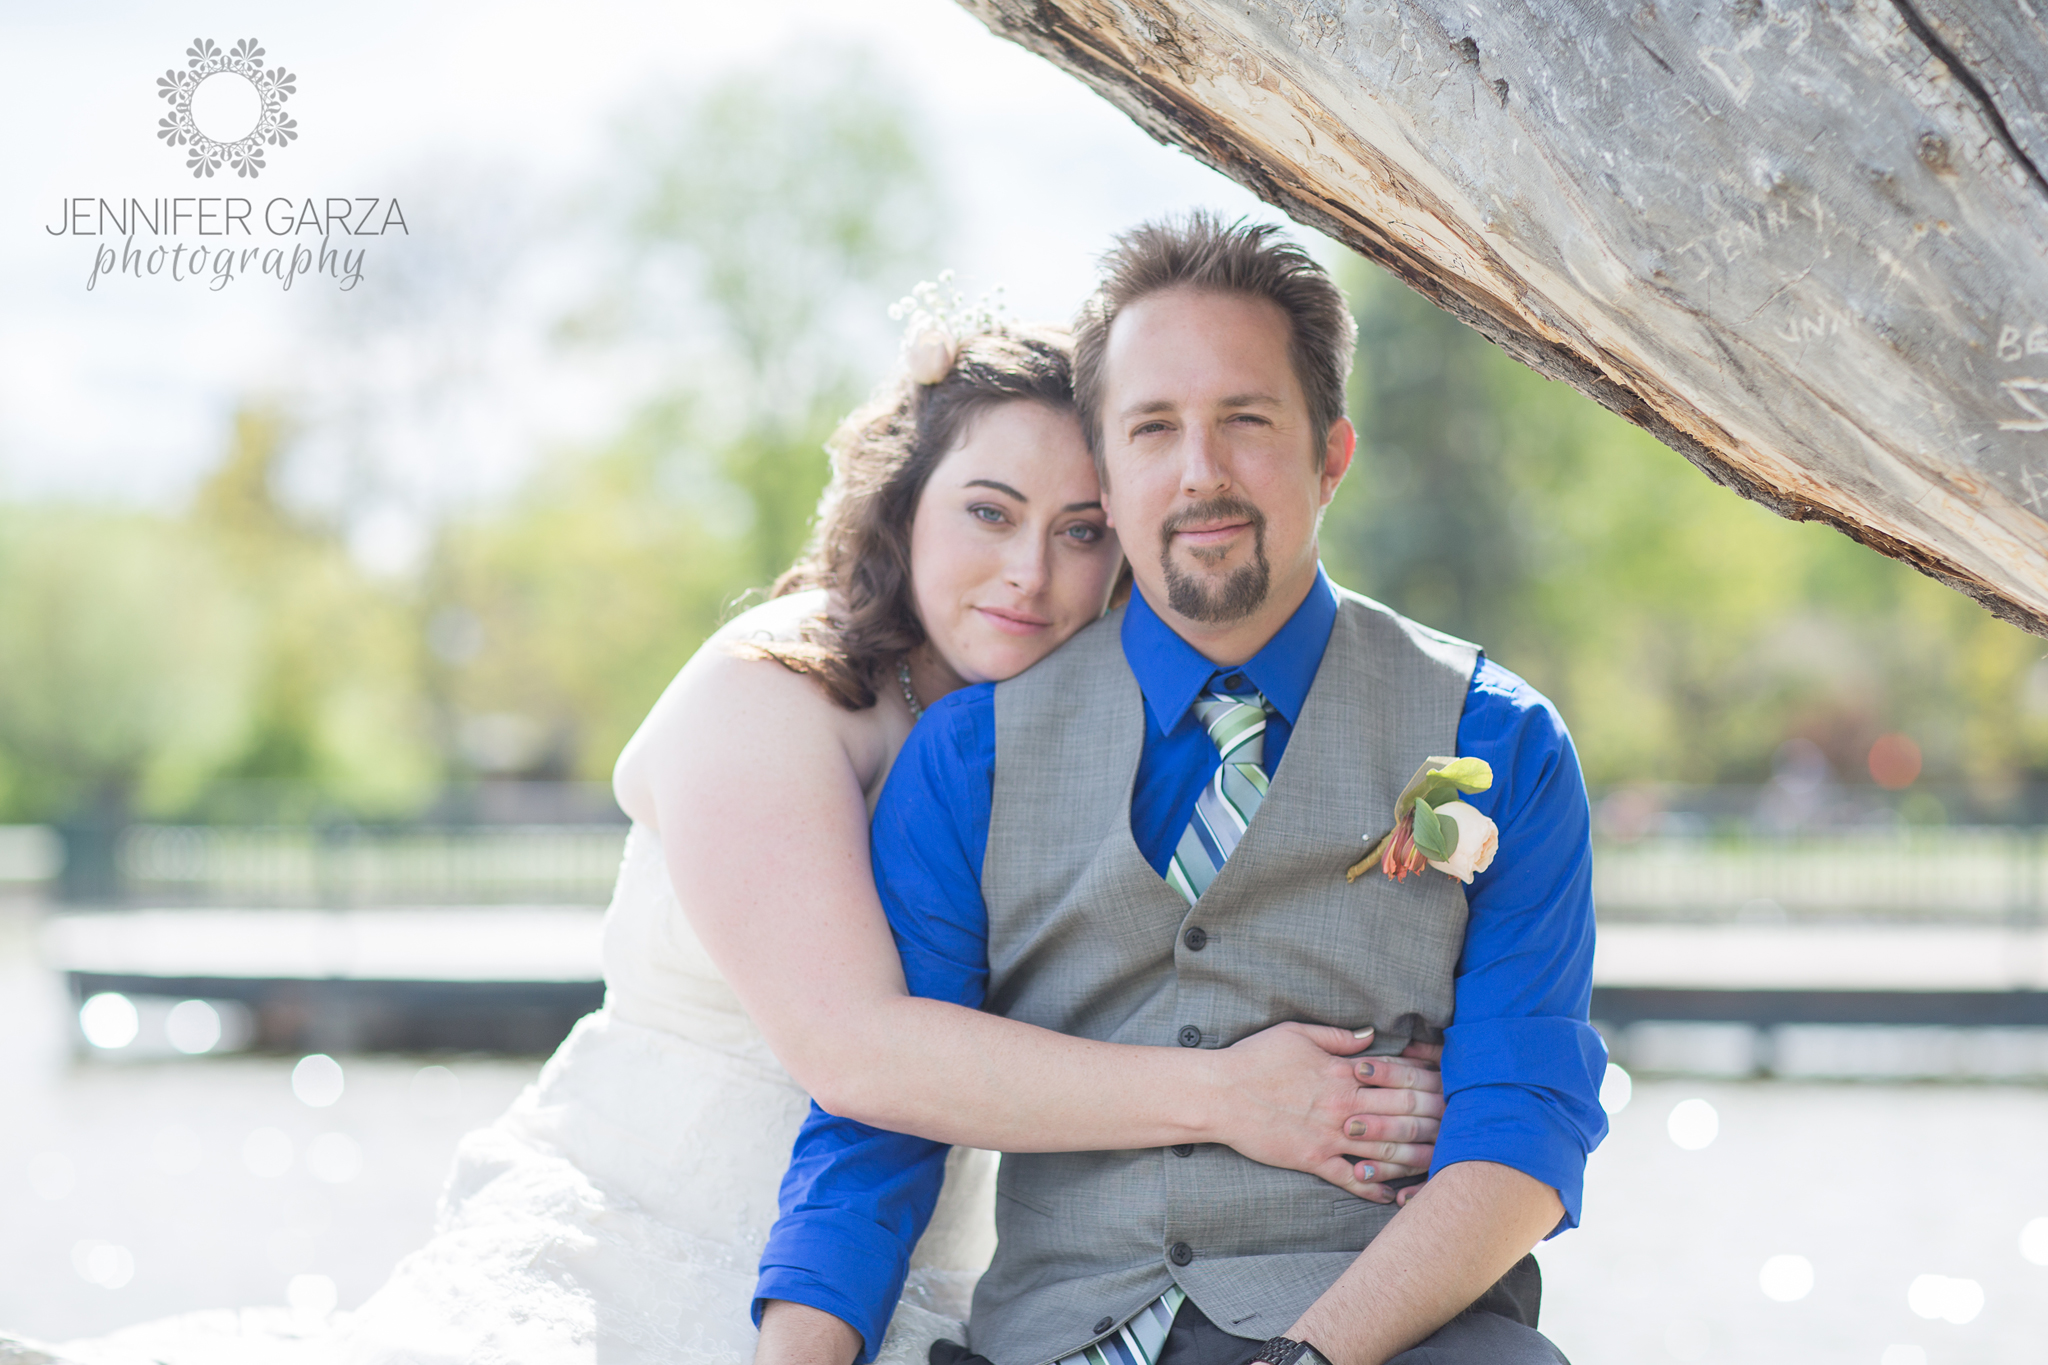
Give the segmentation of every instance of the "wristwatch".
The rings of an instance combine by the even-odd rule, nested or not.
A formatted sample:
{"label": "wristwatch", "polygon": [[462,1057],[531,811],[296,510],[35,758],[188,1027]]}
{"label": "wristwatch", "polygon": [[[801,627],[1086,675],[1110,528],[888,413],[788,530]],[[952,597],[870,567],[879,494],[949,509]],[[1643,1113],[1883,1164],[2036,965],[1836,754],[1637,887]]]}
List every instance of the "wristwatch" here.
{"label": "wristwatch", "polygon": [[1326,1356],[1310,1343],[1281,1336],[1267,1340],[1252,1358],[1252,1365],[1262,1361],[1267,1365],[1333,1365]]}

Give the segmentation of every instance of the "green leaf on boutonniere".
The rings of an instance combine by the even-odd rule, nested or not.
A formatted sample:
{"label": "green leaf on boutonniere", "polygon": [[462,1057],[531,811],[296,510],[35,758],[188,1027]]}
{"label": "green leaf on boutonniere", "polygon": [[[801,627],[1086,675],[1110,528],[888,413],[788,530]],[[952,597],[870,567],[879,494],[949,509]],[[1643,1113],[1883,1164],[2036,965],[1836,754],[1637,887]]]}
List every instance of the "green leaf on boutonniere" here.
{"label": "green leaf on boutonniere", "polygon": [[1469,757],[1439,757],[1428,758],[1417,770],[1398,798],[1393,812],[1396,825],[1418,800],[1438,807],[1465,794],[1487,790],[1492,785],[1492,772],[1485,760]]}
{"label": "green leaf on boutonniere", "polygon": [[1418,800],[1413,808],[1415,818],[1413,831],[1415,846],[1425,857],[1434,861],[1446,861],[1455,849],[1457,838],[1457,828],[1454,821],[1440,817],[1426,801]]}
{"label": "green leaf on boutonniere", "polygon": [[[1456,799],[1460,795],[1485,791],[1492,785],[1491,767],[1483,760],[1470,757],[1461,757],[1453,760],[1429,775],[1428,784],[1434,791],[1441,791],[1446,799]],[[1444,803],[1433,794],[1424,795],[1434,806]]]}

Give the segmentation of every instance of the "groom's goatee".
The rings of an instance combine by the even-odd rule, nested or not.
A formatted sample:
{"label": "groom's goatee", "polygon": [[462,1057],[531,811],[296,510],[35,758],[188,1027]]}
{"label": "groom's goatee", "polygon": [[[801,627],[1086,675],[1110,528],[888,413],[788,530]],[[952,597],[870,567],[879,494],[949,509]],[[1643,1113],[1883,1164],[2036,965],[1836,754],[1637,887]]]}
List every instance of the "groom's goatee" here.
{"label": "groom's goatee", "polygon": [[[1246,617],[1263,605],[1270,588],[1270,565],[1264,552],[1265,516],[1255,505],[1237,498],[1224,495],[1185,507],[1170,515],[1161,526],[1161,561],[1169,608],[1185,619],[1213,624],[1229,623]],[[1172,559],[1173,536],[1190,525],[1233,519],[1247,521],[1254,533],[1253,560],[1230,572],[1215,589],[1181,570]]]}

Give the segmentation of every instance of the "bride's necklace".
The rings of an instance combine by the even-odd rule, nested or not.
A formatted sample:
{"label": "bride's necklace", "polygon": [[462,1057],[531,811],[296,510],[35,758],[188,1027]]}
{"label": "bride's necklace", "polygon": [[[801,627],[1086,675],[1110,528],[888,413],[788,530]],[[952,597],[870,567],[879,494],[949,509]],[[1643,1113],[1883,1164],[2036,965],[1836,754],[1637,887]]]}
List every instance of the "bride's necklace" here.
{"label": "bride's necklace", "polygon": [[898,660],[897,678],[915,724],[921,717],[925,709],[920,702],[912,685],[910,668],[907,659]]}

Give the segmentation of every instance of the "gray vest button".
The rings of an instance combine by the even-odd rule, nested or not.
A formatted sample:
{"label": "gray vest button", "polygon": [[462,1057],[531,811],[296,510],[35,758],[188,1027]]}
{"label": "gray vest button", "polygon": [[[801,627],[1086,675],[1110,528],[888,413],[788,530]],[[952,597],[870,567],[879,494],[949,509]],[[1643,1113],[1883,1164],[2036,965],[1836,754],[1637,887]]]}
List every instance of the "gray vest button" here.
{"label": "gray vest button", "polygon": [[1178,1031],[1178,1041],[1182,1047],[1198,1047],[1202,1041],[1202,1032],[1198,1027],[1191,1025],[1185,1025]]}
{"label": "gray vest button", "polygon": [[1187,1266],[1194,1258],[1194,1251],[1186,1242],[1176,1242],[1169,1249],[1168,1255],[1173,1264],[1177,1266]]}
{"label": "gray vest button", "polygon": [[1097,1335],[1108,1332],[1114,1324],[1114,1317],[1104,1316],[1096,1322],[1092,1330]]}
{"label": "gray vest button", "polygon": [[1194,1144],[1176,1144],[1171,1149],[1175,1156],[1183,1158],[1191,1157],[1194,1151]]}
{"label": "gray vest button", "polygon": [[1200,952],[1204,949],[1208,940],[1208,936],[1205,930],[1199,926],[1193,926],[1186,930],[1183,940],[1188,950]]}

